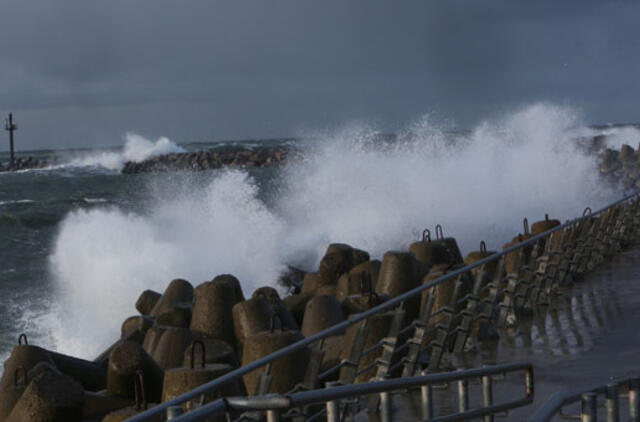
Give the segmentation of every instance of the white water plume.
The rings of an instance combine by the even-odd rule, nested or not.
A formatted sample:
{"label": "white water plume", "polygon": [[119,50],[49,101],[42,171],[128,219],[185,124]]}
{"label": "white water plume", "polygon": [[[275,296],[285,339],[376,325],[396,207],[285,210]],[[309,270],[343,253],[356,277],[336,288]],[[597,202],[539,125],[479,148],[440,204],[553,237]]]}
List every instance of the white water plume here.
{"label": "white water plume", "polygon": [[125,136],[125,143],[121,151],[106,151],[83,156],[73,159],[69,165],[77,167],[100,167],[109,170],[120,171],[127,161],[140,162],[152,157],[165,154],[185,152],[185,150],[166,137],[161,137],[154,141],[134,133],[127,133]]}
{"label": "white water plume", "polygon": [[329,242],[345,242],[369,251],[377,258],[388,249],[405,249],[425,229],[442,223],[446,235],[456,236],[464,251],[474,250],[483,238],[490,248],[498,248],[520,231],[523,216],[532,222],[543,218],[545,213],[562,220],[580,215],[584,206],[601,206],[614,195],[601,189],[594,158],[580,151],[572,140],[583,125],[574,110],[541,104],[522,109],[498,121],[485,122],[464,136],[448,134],[425,118],[400,134],[397,142],[379,142],[379,134],[369,128],[357,127],[319,136],[306,153],[306,158],[283,169],[269,208],[259,199],[256,184],[242,171],[214,172],[204,188],[187,185],[161,185],[144,214],[127,213],[115,207],[72,212],[62,223],[51,263],[58,285],[57,304],[43,324],[52,332],[52,348],[90,358],[115,339],[122,320],[135,312],[133,306],[139,293],[148,288],[162,291],[172,278],[183,277],[195,284],[221,273],[233,273],[240,279],[248,295],[256,286],[274,283],[285,264],[305,265],[309,269],[316,268],[320,255]]}

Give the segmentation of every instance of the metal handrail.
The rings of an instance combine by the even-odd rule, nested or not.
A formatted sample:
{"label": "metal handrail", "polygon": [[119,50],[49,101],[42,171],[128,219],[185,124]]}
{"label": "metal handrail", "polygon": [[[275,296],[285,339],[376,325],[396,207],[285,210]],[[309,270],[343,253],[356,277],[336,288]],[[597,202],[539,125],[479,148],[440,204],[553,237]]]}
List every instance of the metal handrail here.
{"label": "metal handrail", "polygon": [[587,409],[591,406],[583,406],[582,414],[573,416],[562,414],[563,407],[580,401],[590,403],[595,401],[597,395],[602,394],[606,395],[606,400],[605,404],[607,415],[607,421],[619,421],[619,405],[618,400],[620,387],[624,386],[628,386],[629,396],[629,412],[631,421],[640,421],[640,377],[637,375],[628,377],[615,379],[605,384],[593,386],[567,392],[553,394],[543,407],[530,418],[528,422],[546,422],[551,420],[558,413],[562,416],[580,419],[583,414],[588,414],[589,417],[593,418]]}
{"label": "metal handrail", "polygon": [[524,397],[504,403],[496,404],[491,403],[481,408],[468,410],[454,414],[432,419],[432,421],[446,421],[463,420],[501,412],[532,403],[534,398],[533,367],[531,363],[523,362],[518,362],[452,372],[391,379],[360,384],[352,384],[287,394],[270,394],[262,396],[222,398],[207,404],[192,411],[172,419],[176,422],[186,422],[193,421],[205,416],[212,416],[233,411],[262,411],[277,410],[282,411],[311,404],[331,402],[352,397],[380,393],[385,393],[397,390],[437,385],[449,382],[490,377],[494,375],[520,371],[525,371],[525,393]]}
{"label": "metal handrail", "polygon": [[148,419],[163,412],[169,407],[177,405],[193,399],[201,395],[217,389],[224,385],[291,353],[298,351],[319,340],[341,333],[347,328],[381,312],[397,306],[408,299],[412,298],[426,290],[462,275],[474,269],[499,259],[508,254],[535,243],[544,238],[575,224],[599,215],[611,208],[621,204],[637,196],[640,192],[639,190],[597,210],[568,221],[545,232],[535,235],[521,242],[493,254],[474,263],[452,271],[430,282],[417,287],[388,300],[366,311],[355,315],[351,318],[321,331],[283,348],[200,386],[171,400],[165,402],[127,420],[127,422],[140,422]]}

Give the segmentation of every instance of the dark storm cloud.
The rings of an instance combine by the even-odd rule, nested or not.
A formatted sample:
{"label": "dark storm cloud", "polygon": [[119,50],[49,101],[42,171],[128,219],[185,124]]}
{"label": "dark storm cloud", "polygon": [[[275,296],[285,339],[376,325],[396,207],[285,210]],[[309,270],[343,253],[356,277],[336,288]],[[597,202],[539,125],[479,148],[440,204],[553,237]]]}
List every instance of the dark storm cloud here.
{"label": "dark storm cloud", "polygon": [[103,2],[88,0],[45,0],[33,2],[3,0],[0,18],[0,111],[15,110],[22,125],[20,134],[23,147],[116,144],[127,129],[155,136],[165,134],[179,140],[287,136],[301,129],[336,125],[353,118],[373,121],[390,130],[426,112],[433,111],[466,125],[514,105],[541,100],[568,102],[584,109],[593,122],[638,120],[640,58],[639,1],[403,1],[354,1],[228,2],[137,0]]}

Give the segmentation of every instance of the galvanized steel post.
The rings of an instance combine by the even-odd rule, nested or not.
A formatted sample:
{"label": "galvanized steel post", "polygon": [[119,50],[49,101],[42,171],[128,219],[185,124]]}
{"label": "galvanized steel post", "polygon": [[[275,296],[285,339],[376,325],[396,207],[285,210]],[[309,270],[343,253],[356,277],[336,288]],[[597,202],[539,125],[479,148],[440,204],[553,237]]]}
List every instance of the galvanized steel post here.
{"label": "galvanized steel post", "polygon": [[640,391],[640,379],[634,379],[629,384],[629,403],[630,421],[635,422],[640,422],[640,399],[639,395]]}
{"label": "galvanized steel post", "polygon": [[[327,422],[340,422],[340,408],[338,400],[331,400],[326,402],[326,406]],[[326,388],[330,388],[342,385],[340,382],[327,382],[325,385]]]}
{"label": "galvanized steel post", "polygon": [[386,391],[379,394],[380,398],[380,422],[392,422],[392,399],[390,391]]}
{"label": "galvanized steel post", "polygon": [[280,417],[280,412],[276,410],[272,409],[266,412],[266,416],[267,422],[280,422],[281,418]]}
{"label": "galvanized steel post", "polygon": [[458,381],[458,390],[459,412],[466,412],[469,408],[468,385],[468,380],[464,379]]}
{"label": "galvanized steel post", "polygon": [[[482,376],[482,382],[483,404],[485,407],[489,407],[493,405],[493,397],[492,378],[490,375]],[[493,422],[494,418],[492,414],[484,416],[483,422]]]}
{"label": "galvanized steel post", "polygon": [[581,422],[597,422],[597,394],[592,392],[583,393],[581,397],[581,403],[582,407],[581,414]]}
{"label": "galvanized steel post", "polygon": [[[433,399],[432,388],[429,384],[421,386],[421,393],[422,415],[422,419],[427,420],[433,418]],[[424,376],[428,375],[428,370],[423,370],[420,374]]]}
{"label": "galvanized steel post", "polygon": [[605,398],[605,402],[607,418],[607,422],[619,422],[619,403],[618,384],[613,383],[606,386]]}

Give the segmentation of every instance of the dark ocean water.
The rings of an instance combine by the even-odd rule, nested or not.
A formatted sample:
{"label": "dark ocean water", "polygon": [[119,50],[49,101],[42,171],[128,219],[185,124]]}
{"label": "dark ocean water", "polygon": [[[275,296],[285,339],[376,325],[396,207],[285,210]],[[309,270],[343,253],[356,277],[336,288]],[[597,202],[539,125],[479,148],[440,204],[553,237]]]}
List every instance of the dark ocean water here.
{"label": "dark ocean water", "polygon": [[605,132],[615,148],[624,142],[638,145],[640,131],[632,127],[589,129],[579,124],[571,111],[549,106],[534,106],[452,137],[426,121],[420,121],[397,136],[397,141],[379,143],[380,134],[364,126],[318,134],[297,146],[304,150],[304,160],[279,168],[221,170],[190,173],[123,175],[118,171],[126,159],[180,150],[195,150],[229,146],[221,143],[180,145],[167,141],[129,140],[124,147],[97,150],[33,151],[30,156],[57,156],[57,165],[49,169],[0,174],[0,358],[4,360],[23,331],[32,343],[91,359],[117,338],[122,320],[135,313],[134,304],[140,292],[148,288],[162,291],[173,278],[184,278],[196,284],[227,272],[239,277],[247,294],[260,285],[273,285],[288,263],[312,271],[329,242],[343,242],[369,251],[373,258],[380,258],[386,250],[406,248],[427,227],[443,224],[446,235],[456,236],[465,254],[484,240],[494,250],[521,230],[522,218],[541,219],[547,213],[562,220],[580,215],[585,206],[599,207],[621,194],[600,186],[596,157],[585,155],[574,145],[576,137]]}

